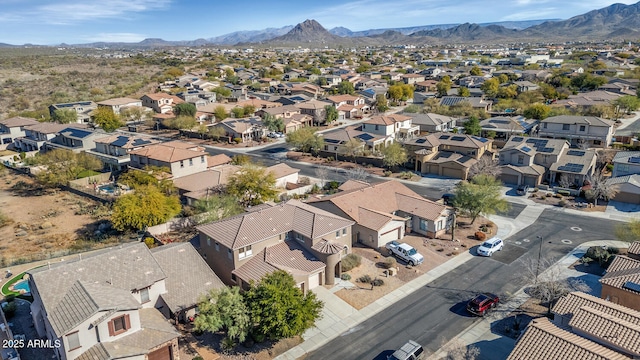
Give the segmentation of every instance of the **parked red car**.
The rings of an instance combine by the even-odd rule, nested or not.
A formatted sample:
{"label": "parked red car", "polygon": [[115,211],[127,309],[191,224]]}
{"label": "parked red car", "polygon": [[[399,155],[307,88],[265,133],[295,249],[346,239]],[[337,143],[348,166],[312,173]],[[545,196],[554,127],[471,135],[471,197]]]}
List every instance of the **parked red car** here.
{"label": "parked red car", "polygon": [[467,311],[475,315],[484,316],[486,312],[494,308],[499,302],[499,298],[497,295],[490,293],[481,293],[468,302],[467,307]]}

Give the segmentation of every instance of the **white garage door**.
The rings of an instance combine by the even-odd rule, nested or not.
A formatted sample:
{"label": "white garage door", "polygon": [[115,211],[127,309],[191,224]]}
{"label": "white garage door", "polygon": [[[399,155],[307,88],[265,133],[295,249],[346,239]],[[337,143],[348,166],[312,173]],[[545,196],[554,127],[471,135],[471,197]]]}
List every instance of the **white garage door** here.
{"label": "white garage door", "polygon": [[309,284],[309,289],[312,289],[319,286],[320,284],[320,276],[322,276],[322,273],[317,273],[309,276],[308,282]]}
{"label": "white garage door", "polygon": [[383,245],[391,241],[400,239],[400,228],[396,228],[383,234],[381,234],[380,239],[380,244]]}

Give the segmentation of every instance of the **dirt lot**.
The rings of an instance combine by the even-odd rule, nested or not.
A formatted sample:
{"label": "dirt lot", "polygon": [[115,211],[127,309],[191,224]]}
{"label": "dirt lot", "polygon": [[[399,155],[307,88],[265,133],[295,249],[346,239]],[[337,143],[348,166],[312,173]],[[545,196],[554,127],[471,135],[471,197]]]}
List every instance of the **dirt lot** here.
{"label": "dirt lot", "polygon": [[552,194],[551,192],[539,191],[538,192],[530,193],[529,198],[535,202],[547,205],[551,205],[561,207],[565,207],[588,212],[596,212],[594,211],[604,212],[609,202],[598,200],[598,205],[588,204],[586,199],[582,197],[564,196],[557,194]]}
{"label": "dirt lot", "polygon": [[80,215],[97,206],[95,202],[66,192],[51,190],[44,190],[38,187],[32,179],[25,175],[18,175],[5,168],[0,175],[0,208],[3,214],[9,218],[9,223],[0,229],[0,257],[5,266],[17,262],[27,262],[57,255],[64,255],[64,251],[87,245],[77,240],[83,236],[85,230],[93,232],[93,225],[98,221],[88,214]]}
{"label": "dirt lot", "polygon": [[[406,236],[403,241],[413,246],[418,252],[424,256],[424,262],[418,266],[412,267],[400,260],[397,261],[397,276],[387,276],[383,264],[386,258],[392,257],[386,249],[377,250],[363,246],[353,247],[353,252],[362,257],[361,265],[347,272],[351,277],[351,282],[355,285],[354,289],[341,289],[335,294],[357,309],[362,309],[393,290],[440,265],[455,256],[483,243],[474,237],[474,233],[479,230],[481,225],[488,224],[486,236],[490,237],[498,231],[495,224],[483,218],[478,218],[475,224],[470,224],[470,219],[463,217],[458,217],[458,227],[455,232],[456,241],[451,241],[450,234],[440,239],[433,239],[413,233]],[[360,283],[356,280],[365,275],[369,275],[372,279],[377,278],[384,281],[384,285],[373,287],[369,284]]]}

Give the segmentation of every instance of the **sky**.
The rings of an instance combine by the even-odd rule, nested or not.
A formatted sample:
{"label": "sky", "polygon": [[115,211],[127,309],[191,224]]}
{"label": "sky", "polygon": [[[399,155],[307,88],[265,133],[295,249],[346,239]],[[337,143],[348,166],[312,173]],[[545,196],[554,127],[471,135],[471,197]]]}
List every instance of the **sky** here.
{"label": "sky", "polygon": [[572,0],[401,0],[397,1],[381,0],[252,0],[10,0],[0,0],[0,43],[54,45],[62,43],[74,44],[104,41],[111,42],[137,42],[147,38],[161,38],[165,40],[190,40],[213,37],[236,31],[247,30],[259,30],[271,27],[276,28],[299,23],[307,19],[315,19],[328,30],[339,25],[355,31],[379,28],[391,28],[468,22],[473,23],[560,18],[564,19],[616,3],[632,4],[638,1]]}

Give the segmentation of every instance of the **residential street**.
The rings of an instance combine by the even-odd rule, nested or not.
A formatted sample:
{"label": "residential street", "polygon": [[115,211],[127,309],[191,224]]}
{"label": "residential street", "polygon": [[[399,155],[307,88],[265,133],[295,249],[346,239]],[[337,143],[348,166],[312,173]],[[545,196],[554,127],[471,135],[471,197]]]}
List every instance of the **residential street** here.
{"label": "residential street", "polygon": [[310,354],[306,359],[386,359],[387,355],[410,339],[416,340],[432,353],[438,350],[445,343],[479,319],[468,315],[464,308],[466,301],[479,291],[488,291],[495,292],[505,299],[526,284],[518,277],[521,272],[521,259],[538,256],[539,241],[535,236],[543,236],[542,254],[557,259],[568,253],[576,246],[587,241],[611,238],[616,222],[590,217],[579,216],[546,209],[535,223],[507,239],[504,250],[489,258],[475,257],[408,296],[400,300],[380,313],[347,331],[337,338]]}

